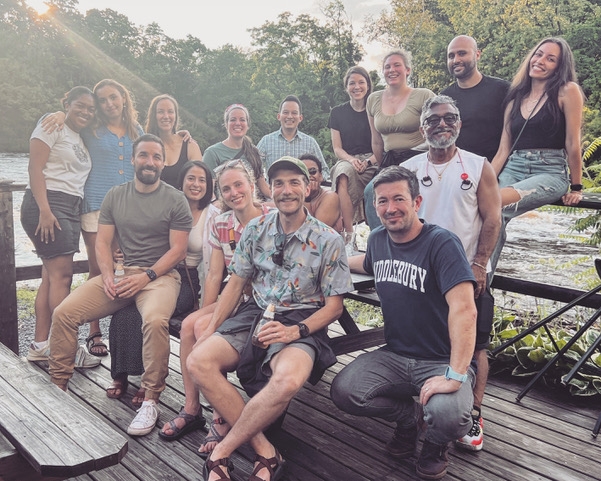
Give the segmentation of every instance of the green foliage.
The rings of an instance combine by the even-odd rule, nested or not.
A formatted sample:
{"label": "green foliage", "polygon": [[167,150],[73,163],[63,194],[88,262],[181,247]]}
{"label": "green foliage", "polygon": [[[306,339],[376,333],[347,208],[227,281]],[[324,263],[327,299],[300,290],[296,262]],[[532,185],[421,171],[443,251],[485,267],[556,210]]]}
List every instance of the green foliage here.
{"label": "green foliage", "polygon": [[281,14],[275,22],[268,22],[251,32],[255,48],[247,51],[231,44],[211,51],[199,39],[189,35],[184,39],[173,39],[166,35],[157,23],[137,27],[124,15],[110,9],[91,9],[83,16],[77,9],[78,0],[53,0],[51,15],[40,17],[21,0],[10,0],[0,6],[0,91],[12,115],[0,124],[0,151],[27,151],[29,136],[41,114],[60,109],[59,100],[65,91],[76,85],[92,86],[102,78],[113,78],[127,86],[132,93],[143,125],[150,100],[159,93],[169,93],[177,99],[181,107],[181,127],[189,129],[202,148],[224,139],[223,112],[230,103],[243,103],[250,109],[252,122],[250,134],[256,143],[265,134],[279,127],[276,116],[280,101],[288,94],[297,94],[303,102],[304,120],[300,129],[317,137],[327,153],[331,150],[327,120],[331,107],[347,99],[341,80],[346,69],[361,61],[363,55],[341,1],[335,0],[323,7],[328,20],[321,22],[308,15]]}
{"label": "green foliage", "polygon": [[[491,360],[490,372],[496,374],[503,372],[508,372],[517,377],[532,377],[556,355],[558,349],[562,349],[581,325],[581,321],[577,320],[573,329],[564,329],[558,321],[550,326],[551,338],[545,329],[541,328],[508,347]],[[543,313],[528,319],[523,311],[495,308],[495,317],[493,322],[492,339],[489,347],[491,351],[514,337],[531,324],[545,317]],[[591,328],[587,331],[543,377],[542,381],[550,386],[560,386],[569,371],[601,333],[598,329]],[[579,372],[567,385],[570,394],[577,396],[590,396],[601,394],[601,355],[595,354],[583,366]]]}
{"label": "green foliage", "polygon": [[[588,106],[596,113],[601,105],[601,95],[599,89],[601,82],[601,51],[598,40],[601,23],[601,6],[594,0],[454,0],[391,0],[391,10],[368,23],[365,29],[370,39],[379,41],[392,47],[402,46],[413,53],[413,81],[416,86],[429,88],[434,91],[439,91],[451,82],[452,78],[442,67],[445,61],[447,44],[456,35],[467,34],[475,38],[482,52],[480,68],[483,73],[511,80],[515,74],[525,54],[543,38],[549,36],[564,36],[573,49],[576,59],[576,66],[582,86],[588,98]],[[593,135],[600,135],[601,120],[591,118]],[[585,133],[590,129],[586,123]]]}

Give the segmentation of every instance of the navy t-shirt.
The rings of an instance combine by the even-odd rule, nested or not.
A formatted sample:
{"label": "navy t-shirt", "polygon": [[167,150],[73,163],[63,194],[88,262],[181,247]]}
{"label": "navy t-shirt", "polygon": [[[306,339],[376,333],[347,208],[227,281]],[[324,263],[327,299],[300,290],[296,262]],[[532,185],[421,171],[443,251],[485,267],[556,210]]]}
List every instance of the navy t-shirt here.
{"label": "navy t-shirt", "polygon": [[453,233],[436,225],[424,223],[422,230],[416,238],[406,243],[398,244],[393,242],[385,229],[381,226],[373,230],[369,238],[363,268],[374,277],[376,290],[380,299],[384,320],[385,337],[388,349],[400,355],[415,359],[449,361],[451,350],[448,327],[448,305],[444,296],[450,289],[462,282],[475,280],[461,243]]}

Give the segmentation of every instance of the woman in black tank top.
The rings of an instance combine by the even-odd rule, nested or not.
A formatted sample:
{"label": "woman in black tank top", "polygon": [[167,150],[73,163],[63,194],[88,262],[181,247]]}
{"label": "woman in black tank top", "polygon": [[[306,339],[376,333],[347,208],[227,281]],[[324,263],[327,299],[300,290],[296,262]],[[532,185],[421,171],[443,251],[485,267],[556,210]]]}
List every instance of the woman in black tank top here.
{"label": "woman in black tank top", "polygon": [[577,205],[582,198],[581,190],[582,164],[580,145],[580,135],[584,97],[578,84],[571,49],[563,38],[545,38],[526,56],[513,80],[507,96],[504,118],[504,126],[499,148],[492,162],[501,187],[503,225],[494,251],[490,258],[493,273],[506,238],[505,227],[512,218],[539,207],[562,199],[565,205]]}
{"label": "woman in black tank top", "polygon": [[503,215],[505,223],[512,218],[525,212],[560,199],[567,205],[574,205],[581,201],[582,162],[581,158],[580,135],[584,97],[578,84],[571,49],[563,38],[545,38],[526,57],[512,82],[506,101],[504,128],[498,151],[491,164],[499,176],[503,206]]}

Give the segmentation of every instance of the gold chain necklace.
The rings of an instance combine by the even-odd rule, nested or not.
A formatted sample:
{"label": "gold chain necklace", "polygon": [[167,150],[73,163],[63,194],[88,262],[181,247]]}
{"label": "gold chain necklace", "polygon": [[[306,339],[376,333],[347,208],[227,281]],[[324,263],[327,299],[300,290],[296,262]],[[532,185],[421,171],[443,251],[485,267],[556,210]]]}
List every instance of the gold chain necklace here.
{"label": "gold chain necklace", "polygon": [[442,181],[442,176],[443,174],[450,164],[452,159],[448,161],[442,169],[440,172],[438,169],[437,169],[435,164],[431,161],[429,157],[429,152],[428,155],[428,161],[432,166],[436,173],[439,181]]}

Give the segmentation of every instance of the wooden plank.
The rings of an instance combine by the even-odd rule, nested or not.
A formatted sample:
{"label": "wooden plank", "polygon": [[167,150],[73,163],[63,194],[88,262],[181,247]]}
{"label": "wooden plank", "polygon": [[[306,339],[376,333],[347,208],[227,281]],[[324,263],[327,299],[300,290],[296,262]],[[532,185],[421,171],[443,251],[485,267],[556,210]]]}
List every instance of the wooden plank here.
{"label": "wooden plank", "polygon": [[[20,281],[36,279],[40,279],[42,266],[40,265],[32,265],[30,266],[21,266],[16,268],[16,281]],[[73,273],[76,274],[89,273],[89,266],[87,260],[78,260],[73,262]]]}
{"label": "wooden plank", "polygon": [[2,299],[2,309],[0,309],[0,342],[9,347],[13,352],[18,353],[18,316],[16,290],[16,276],[15,263],[14,240],[13,199],[11,190],[4,184],[0,184],[0,278],[0,299]]}
{"label": "wooden plank", "polygon": [[69,395],[56,387],[45,377],[39,374],[29,363],[18,358],[4,346],[0,344],[0,429],[28,462],[43,476],[75,476],[118,463],[127,451],[127,442],[125,438],[114,431],[103,420],[95,418]]}

